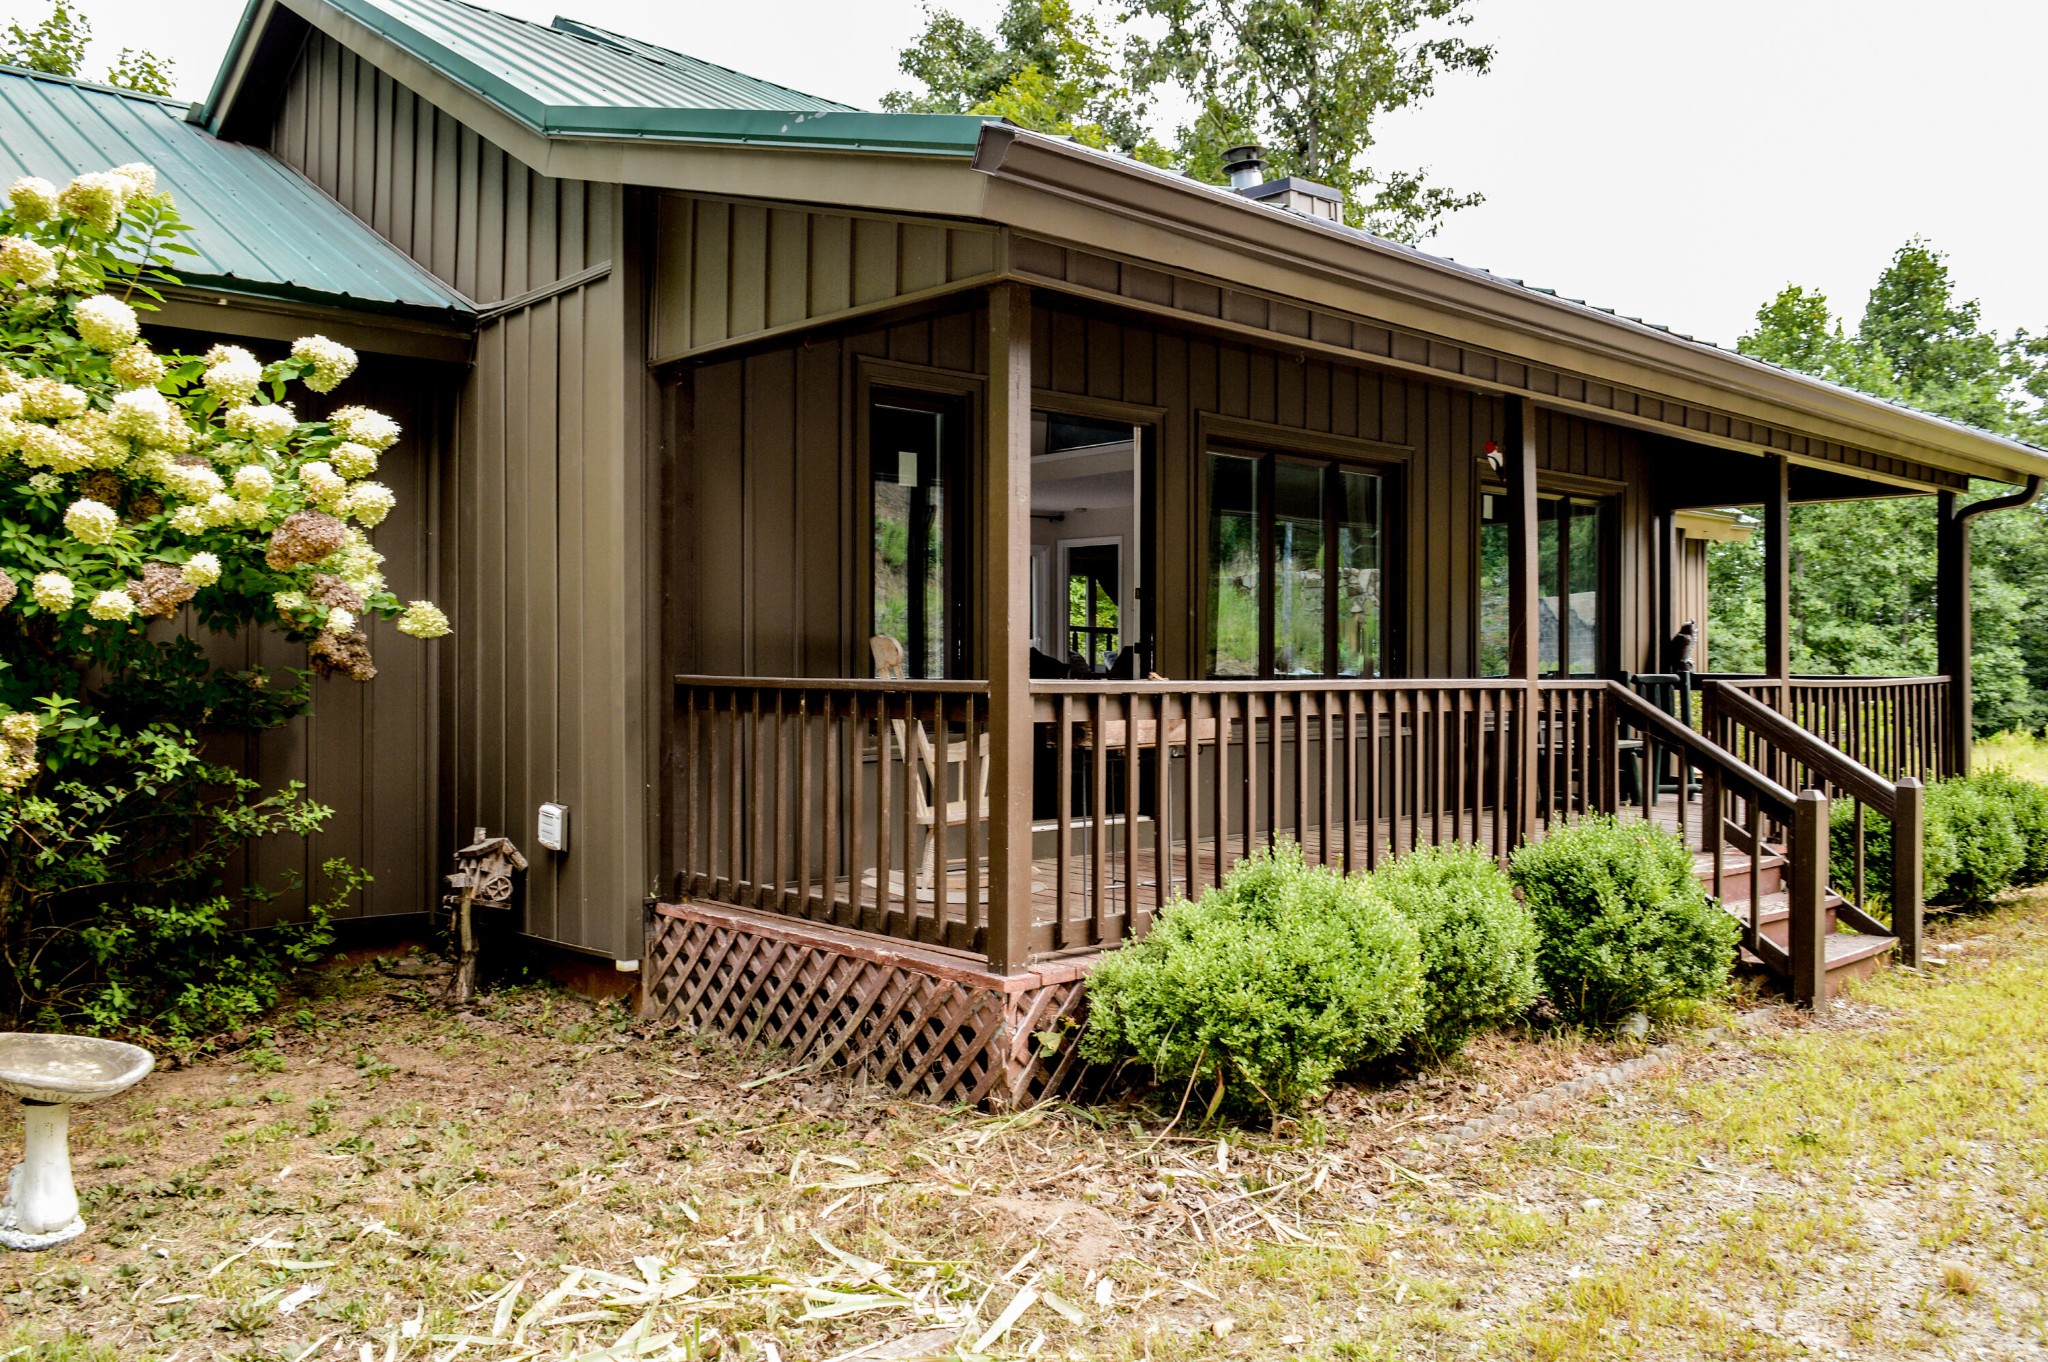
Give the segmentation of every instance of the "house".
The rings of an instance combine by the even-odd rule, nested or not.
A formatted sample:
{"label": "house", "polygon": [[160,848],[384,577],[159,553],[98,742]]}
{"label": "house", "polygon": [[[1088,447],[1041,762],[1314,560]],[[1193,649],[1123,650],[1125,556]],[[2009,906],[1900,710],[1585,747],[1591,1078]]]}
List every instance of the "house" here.
{"label": "house", "polygon": [[[1423,841],[1477,840],[1502,853],[1574,811],[1632,806],[1684,829],[1754,952],[1804,996],[1918,938],[1861,914],[1861,886],[1825,882],[1829,797],[1911,822],[1921,778],[1958,768],[1968,751],[1968,518],[2033,495],[2048,455],[1339,225],[1320,186],[1211,186],[991,119],[861,112],[565,18],[540,26],[452,0],[253,0],[209,97],[182,122],[160,101],[14,73],[3,76],[6,154],[37,173],[151,158],[198,222],[207,268],[174,293],[164,326],[281,339],[315,325],[373,355],[365,373],[409,427],[412,522],[393,526],[394,581],[417,570],[457,632],[349,705],[251,756],[267,772],[307,770],[381,874],[369,912],[414,912],[472,828],[513,835],[531,853],[518,911],[527,938],[641,969],[645,1007],[825,1056],[861,1054],[906,1091],[1021,1100],[1063,1081],[1071,1058],[1052,1043],[1092,956],[1277,835],[1348,868]],[[1941,677],[1804,679],[1790,675],[1787,512],[1798,501],[1934,496],[1943,518]],[[1767,548],[1769,666],[1760,678],[1681,671],[1672,638],[1701,608],[1698,543],[1747,530],[1713,509],[1757,505]],[[564,850],[537,847],[541,805],[567,807]],[[2024,489],[1963,508],[1973,478]]]}

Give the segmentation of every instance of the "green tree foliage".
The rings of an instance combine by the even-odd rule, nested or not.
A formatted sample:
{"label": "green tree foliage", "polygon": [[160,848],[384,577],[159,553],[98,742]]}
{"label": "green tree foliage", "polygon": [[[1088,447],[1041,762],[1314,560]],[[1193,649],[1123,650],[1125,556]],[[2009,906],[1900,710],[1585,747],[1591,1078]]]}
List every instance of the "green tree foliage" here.
{"label": "green tree foliage", "polygon": [[[83,14],[74,12],[64,0],[57,0],[49,16],[34,26],[26,29],[17,19],[0,36],[0,62],[56,75],[76,77],[84,74],[86,50],[91,38],[91,24]],[[123,48],[103,79],[104,83],[151,94],[168,95],[172,94],[173,63],[146,50]]]}
{"label": "green tree foliage", "polygon": [[1179,135],[1178,161],[1198,178],[1221,180],[1221,151],[1249,141],[1263,146],[1275,170],[1328,183],[1345,193],[1349,221],[1392,239],[1414,242],[1431,236],[1449,213],[1480,203],[1482,195],[1431,185],[1424,170],[1389,170],[1368,164],[1379,116],[1428,100],[1444,74],[1488,71],[1495,51],[1465,38],[1471,0],[1137,0],[1136,11],[1165,23],[1164,36],[1143,46],[1145,80],[1170,82],[1191,97],[1200,113]]}
{"label": "green tree foliage", "polygon": [[1088,145],[1124,152],[1163,166],[1168,156],[1146,127],[1147,101],[1130,83],[1094,16],[1076,10],[1071,0],[1009,0],[992,33],[975,28],[951,12],[927,8],[925,30],[900,55],[900,69],[922,88],[890,93],[882,102],[891,111],[972,114],[1004,118],[1032,130],[1073,137]]}
{"label": "green tree foliage", "polygon": [[[1853,333],[1821,293],[1790,285],[1757,312],[1756,327],[1737,343],[1744,354],[1994,432],[2037,441],[2048,435],[2048,344],[2022,331],[2005,340],[1983,327],[1977,301],[1958,299],[1945,257],[1921,239],[1901,245],[1873,287]],[[1792,515],[1793,667],[1800,672],[1926,675],[1935,669],[1936,508],[1932,497],[1904,497],[1794,507]],[[2048,718],[2048,595],[2031,588],[2048,577],[2048,513],[2035,507],[1978,520],[1973,529],[1973,660],[1979,732],[2038,727]],[[1763,666],[1763,542],[1716,545],[1709,553],[1712,662],[1717,670],[1757,670]],[[1995,495],[2007,489],[1987,484],[1971,496]]]}

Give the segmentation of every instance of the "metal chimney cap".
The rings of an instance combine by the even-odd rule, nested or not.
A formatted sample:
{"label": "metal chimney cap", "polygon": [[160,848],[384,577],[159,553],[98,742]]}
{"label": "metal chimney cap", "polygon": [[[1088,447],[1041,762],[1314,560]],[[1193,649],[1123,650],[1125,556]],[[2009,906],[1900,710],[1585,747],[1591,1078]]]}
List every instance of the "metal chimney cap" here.
{"label": "metal chimney cap", "polygon": [[1233,189],[1241,191],[1258,185],[1263,179],[1265,164],[1262,148],[1256,144],[1246,144],[1227,149],[1222,154],[1223,169]]}

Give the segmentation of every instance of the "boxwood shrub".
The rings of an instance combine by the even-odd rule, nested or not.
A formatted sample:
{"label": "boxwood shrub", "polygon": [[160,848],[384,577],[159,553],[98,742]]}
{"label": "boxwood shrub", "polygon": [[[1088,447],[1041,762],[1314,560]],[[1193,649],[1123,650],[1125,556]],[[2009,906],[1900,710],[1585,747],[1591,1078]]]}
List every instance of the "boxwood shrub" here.
{"label": "boxwood shrub", "polygon": [[1147,936],[1103,956],[1088,976],[1089,1021],[1080,1041],[1083,1057],[1098,1063],[1134,1062],[1148,1067],[1161,1085],[1191,1087],[1207,1114],[1262,1112],[1278,1116],[1325,1092],[1336,1072],[1394,1052],[1415,1030],[1423,1018],[1422,959],[1416,931],[1398,911],[1368,893],[1362,880],[1304,864],[1299,847],[1285,842],[1236,864],[1221,884],[1195,901],[1177,900],[1166,907]]}
{"label": "boxwood shrub", "polygon": [[1532,913],[1539,933],[1538,975],[1551,1004],[1568,1020],[1593,1028],[1609,1028],[1636,1012],[1656,1012],[1683,1000],[1711,997],[1725,988],[1741,930],[1732,915],[1711,903],[1695,875],[1692,853],[1677,835],[1644,821],[1595,816],[1577,821],[1517,850],[1510,871]]}
{"label": "boxwood shrub", "polygon": [[1927,823],[1941,822],[1953,849],[1953,864],[1939,893],[1929,896],[1931,901],[1948,905],[1969,906],[1985,903],[2001,891],[2012,886],[2025,865],[2027,850],[2012,808],[2006,800],[1991,793],[1975,777],[1943,781],[1930,788],[1926,797]]}
{"label": "boxwood shrub", "polygon": [[1440,1060],[1454,1056],[1473,1034],[1519,1016],[1532,1003],[1536,990],[1537,932],[1529,910],[1517,899],[1509,877],[1489,854],[1473,845],[1420,849],[1373,872],[1366,880],[1372,897],[1396,909],[1415,927],[1420,939],[1424,980],[1424,1020],[1412,1043],[1425,1058]]}

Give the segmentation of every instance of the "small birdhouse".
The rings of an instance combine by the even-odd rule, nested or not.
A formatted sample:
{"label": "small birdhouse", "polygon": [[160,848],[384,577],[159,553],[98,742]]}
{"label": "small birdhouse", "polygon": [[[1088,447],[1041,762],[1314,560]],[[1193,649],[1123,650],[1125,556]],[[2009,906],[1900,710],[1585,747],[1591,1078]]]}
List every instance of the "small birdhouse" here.
{"label": "small birdhouse", "polygon": [[501,908],[510,907],[514,887],[513,874],[528,867],[525,857],[508,838],[483,836],[483,829],[478,829],[476,841],[456,853],[458,872],[446,878],[450,888],[466,895],[472,904]]}

